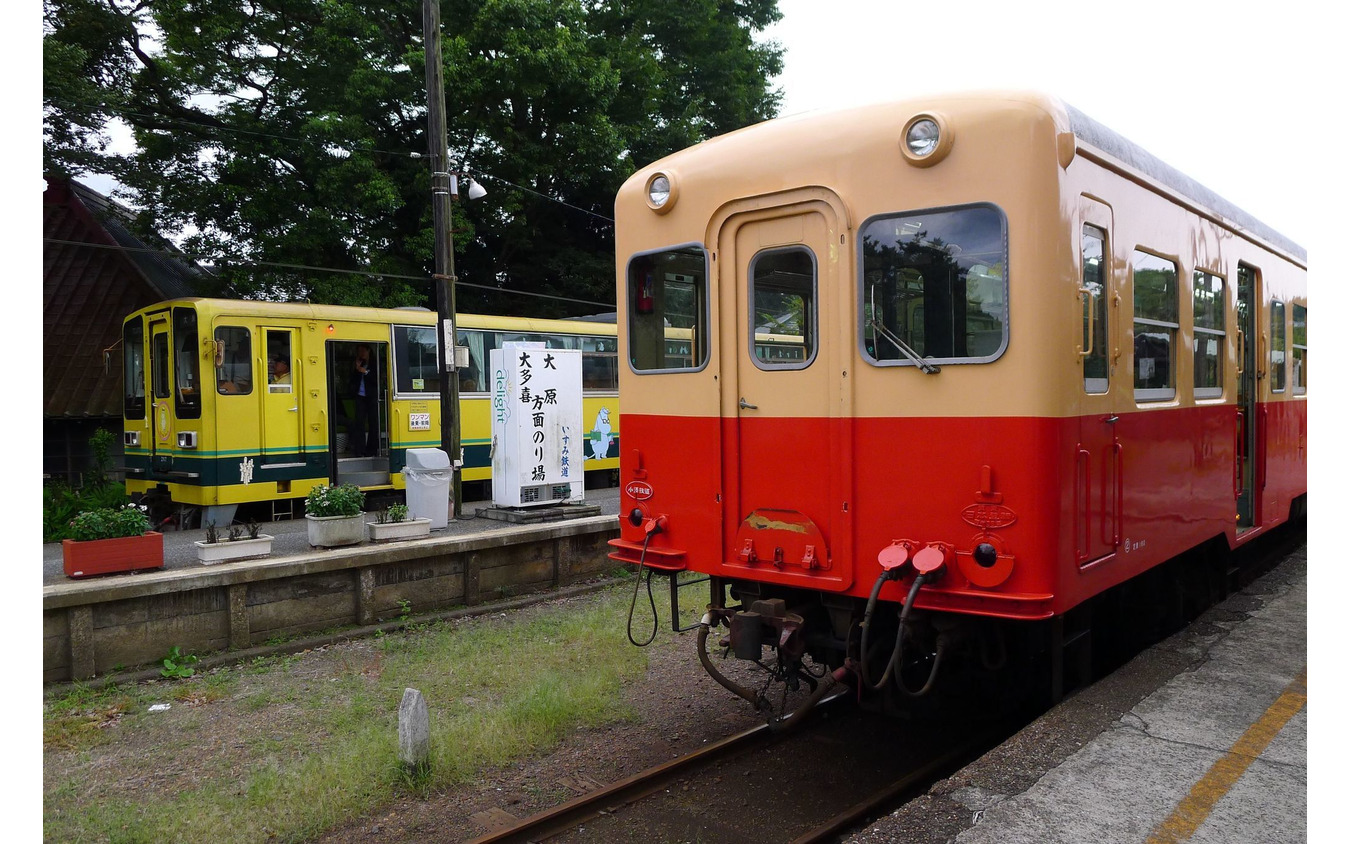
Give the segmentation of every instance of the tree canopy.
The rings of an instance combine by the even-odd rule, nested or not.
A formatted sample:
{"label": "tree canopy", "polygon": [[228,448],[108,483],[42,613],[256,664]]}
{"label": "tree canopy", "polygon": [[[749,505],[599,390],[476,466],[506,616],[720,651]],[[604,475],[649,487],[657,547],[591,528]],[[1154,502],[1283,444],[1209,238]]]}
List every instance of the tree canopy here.
{"label": "tree canopy", "polygon": [[[214,256],[228,295],[364,305],[434,305],[429,282],[433,256],[421,3],[416,0],[44,0],[44,165],[49,174],[107,173],[126,186],[145,227],[180,234],[186,252]],[[625,177],[651,161],[703,139],[773,117],[780,99],[769,80],[781,71],[781,49],[754,36],[781,16],[772,0],[441,0],[446,113],[451,158],[489,191],[485,199],[454,203],[458,306],[465,311],[562,315],[600,310],[562,300],[613,302],[613,197]],[[131,127],[136,149],[122,154],[109,148],[108,132],[113,120]],[[506,296],[496,290],[526,291],[543,297]],[[347,273],[289,269],[296,266],[329,268]]]}

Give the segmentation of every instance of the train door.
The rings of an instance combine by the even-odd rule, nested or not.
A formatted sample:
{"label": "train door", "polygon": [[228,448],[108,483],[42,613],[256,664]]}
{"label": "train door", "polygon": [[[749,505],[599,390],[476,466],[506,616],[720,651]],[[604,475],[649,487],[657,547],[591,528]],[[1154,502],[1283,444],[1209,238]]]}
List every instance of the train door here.
{"label": "train door", "polygon": [[1081,367],[1077,445],[1075,457],[1075,543],[1077,562],[1083,566],[1114,553],[1119,541],[1122,448],[1116,433],[1112,378],[1118,355],[1119,336],[1113,321],[1118,310],[1111,247],[1111,209],[1098,201],[1082,199],[1083,221],[1080,230],[1080,252],[1079,294],[1082,325],[1077,353]]}
{"label": "train door", "polygon": [[303,422],[301,409],[298,358],[298,333],[296,329],[277,327],[264,327],[267,381],[266,392],[263,396],[261,462],[267,465],[304,463],[302,440]]}
{"label": "train door", "polygon": [[832,560],[849,559],[852,545],[848,509],[852,479],[851,427],[840,418],[849,405],[841,358],[854,342],[841,323],[850,309],[847,263],[841,248],[843,208],[832,194],[819,190],[804,191],[794,203],[731,214],[721,228],[718,249],[720,261],[721,369],[723,380],[723,498],[727,524],[740,526],[723,540],[726,564],[812,577],[817,587],[834,578],[841,581],[832,588],[846,588],[851,578],[850,566],[832,566]]}
{"label": "train door", "polygon": [[1237,320],[1238,361],[1235,478],[1236,516],[1237,528],[1240,532],[1259,524],[1258,510],[1260,498],[1255,492],[1257,477],[1255,462],[1258,438],[1257,378],[1258,296],[1258,273],[1252,267],[1240,264],[1238,270]]}
{"label": "train door", "polygon": [[[326,345],[325,361],[329,391],[329,441],[330,463],[333,468],[332,480],[337,483],[354,483],[360,486],[389,484],[389,453],[384,447],[389,426],[388,376],[389,343],[380,341],[329,341]],[[357,395],[360,385],[355,375],[357,357],[363,350],[373,377],[373,395],[369,404]],[[371,442],[370,431],[374,432],[374,450],[367,448]]]}
{"label": "train door", "polygon": [[170,357],[171,346],[168,313],[150,316],[149,328],[150,338],[150,362],[153,433],[150,446],[152,468],[156,471],[168,470],[172,452],[176,445],[175,435],[176,427],[173,414],[172,365]]}

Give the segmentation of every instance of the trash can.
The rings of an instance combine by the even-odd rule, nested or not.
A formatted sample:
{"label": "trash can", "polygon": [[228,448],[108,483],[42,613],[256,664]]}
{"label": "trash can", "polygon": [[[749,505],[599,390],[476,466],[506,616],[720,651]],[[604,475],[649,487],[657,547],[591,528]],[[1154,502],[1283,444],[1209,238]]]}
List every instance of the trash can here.
{"label": "trash can", "polygon": [[450,500],[452,477],[451,465],[447,453],[441,449],[427,448],[415,448],[406,450],[406,463],[403,472],[406,490],[406,502],[412,518],[430,518],[432,531],[447,527],[451,504]]}

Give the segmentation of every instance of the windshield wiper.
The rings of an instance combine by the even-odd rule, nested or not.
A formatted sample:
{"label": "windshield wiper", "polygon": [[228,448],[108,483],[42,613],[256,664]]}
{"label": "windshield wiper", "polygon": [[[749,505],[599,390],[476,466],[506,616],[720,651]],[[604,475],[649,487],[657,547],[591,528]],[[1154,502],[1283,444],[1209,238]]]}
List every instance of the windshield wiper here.
{"label": "windshield wiper", "polygon": [[877,335],[889,341],[892,345],[926,374],[936,374],[940,372],[940,368],[921,357],[916,351],[874,318],[870,318],[869,323]]}

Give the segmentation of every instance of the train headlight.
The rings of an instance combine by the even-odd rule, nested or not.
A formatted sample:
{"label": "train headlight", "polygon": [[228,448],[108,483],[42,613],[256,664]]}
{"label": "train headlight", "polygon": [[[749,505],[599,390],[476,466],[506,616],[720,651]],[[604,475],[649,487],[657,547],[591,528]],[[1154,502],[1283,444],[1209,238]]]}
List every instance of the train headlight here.
{"label": "train headlight", "polygon": [[911,163],[922,167],[930,166],[945,157],[952,144],[953,134],[942,115],[931,113],[924,113],[912,117],[905,126],[901,143],[902,152]]}
{"label": "train headlight", "polygon": [[936,122],[927,118],[921,118],[911,123],[906,132],[906,142],[911,153],[919,157],[926,157],[937,149],[940,136],[940,129]]}
{"label": "train headlight", "polygon": [[140,436],[139,432],[133,431],[124,431],[124,446],[131,447],[138,447],[140,442]]}
{"label": "train headlight", "polygon": [[195,449],[197,446],[197,432],[185,431],[177,433],[177,439],[179,448],[188,449]]}
{"label": "train headlight", "polygon": [[663,214],[669,211],[674,204],[678,196],[677,182],[672,174],[663,172],[654,173],[646,182],[646,196],[649,207],[658,213]]}

